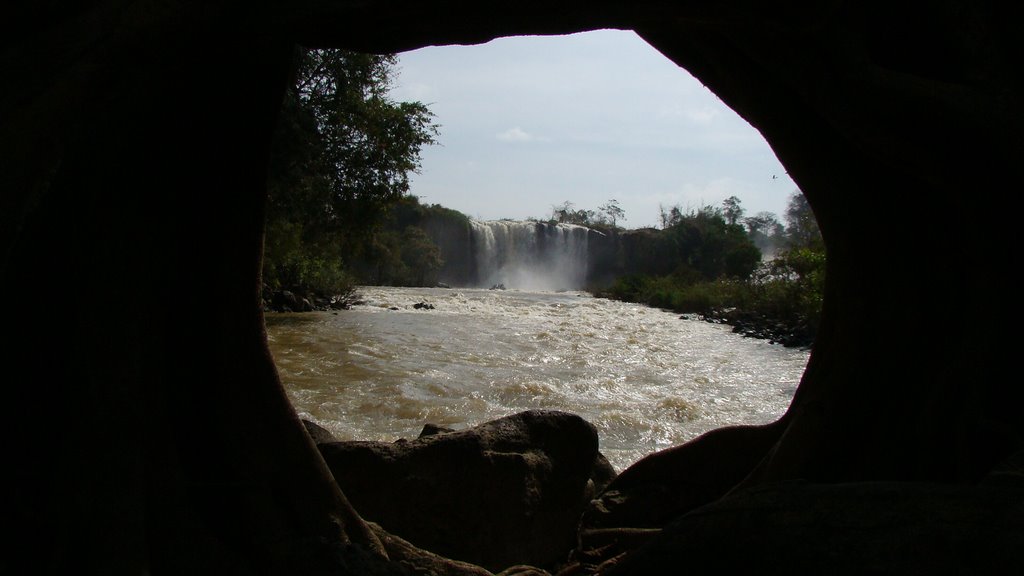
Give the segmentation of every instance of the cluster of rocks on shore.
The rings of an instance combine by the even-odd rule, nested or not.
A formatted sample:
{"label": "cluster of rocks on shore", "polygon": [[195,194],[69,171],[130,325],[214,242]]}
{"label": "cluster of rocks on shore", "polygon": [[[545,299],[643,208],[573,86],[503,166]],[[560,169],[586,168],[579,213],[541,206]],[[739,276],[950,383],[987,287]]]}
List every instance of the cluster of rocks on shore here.
{"label": "cluster of rocks on shore", "polygon": [[271,293],[269,298],[264,298],[264,310],[278,312],[309,312],[316,311],[345,310],[357,303],[352,295],[337,295],[327,296],[316,294],[298,294],[289,290],[280,290]]}
{"label": "cluster of rocks on shore", "polygon": [[[316,294],[303,295],[287,290],[279,290],[271,294],[269,298],[264,298],[264,311],[284,313],[291,312],[336,311],[349,309],[353,306],[363,303],[354,293],[350,294],[327,296]],[[416,310],[435,310],[435,305],[424,300],[413,304],[412,308]],[[391,306],[390,310],[400,310],[399,306]]]}
{"label": "cluster of rocks on shore", "polygon": [[707,314],[701,315],[682,315],[681,319],[701,319],[710,323],[731,325],[733,332],[749,337],[762,339],[788,347],[810,348],[814,342],[815,330],[805,318],[798,318],[794,320],[783,320],[758,313],[744,311],[734,308],[716,309]]}

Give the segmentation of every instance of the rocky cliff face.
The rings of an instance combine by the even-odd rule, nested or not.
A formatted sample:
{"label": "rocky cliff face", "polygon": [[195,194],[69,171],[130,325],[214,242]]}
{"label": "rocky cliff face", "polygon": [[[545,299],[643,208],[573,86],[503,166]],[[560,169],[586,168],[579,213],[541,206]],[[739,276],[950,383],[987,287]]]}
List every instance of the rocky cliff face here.
{"label": "rocky cliff face", "polygon": [[444,265],[439,275],[443,282],[450,285],[485,288],[498,285],[527,290],[573,290],[585,288],[592,259],[588,251],[592,237],[603,235],[581,226],[529,221],[499,221],[437,222],[427,219],[423,225],[433,241],[440,247]]}
{"label": "rocky cliff face", "polygon": [[[5,404],[22,417],[4,419],[0,432],[8,442],[4,508],[17,529],[6,566],[27,572],[168,573],[397,573],[427,557],[362,521],[337,486],[283,395],[263,339],[258,282],[266,155],[293,42],[389,52],[432,44],[482,42],[501,35],[564,33],[600,28],[630,28],[703,82],[764,134],[815,210],[830,254],[825,315],[808,369],[789,413],[765,431],[715,436],[722,450],[705,451],[708,440],[664,454],[666,502],[710,502],[699,515],[678,504],[670,538],[686,538],[696,529],[714,543],[777,529],[765,520],[777,502],[828,500],[834,508],[862,507],[871,519],[892,512],[892,493],[867,481],[942,484],[913,494],[924,514],[896,514],[911,532],[936,515],[968,521],[956,533],[973,553],[952,557],[949,571],[997,560],[1007,572],[1024,565],[1016,544],[996,559],[971,527],[995,521],[1009,535],[1020,535],[1019,514],[995,518],[958,514],[952,502],[984,507],[992,496],[978,492],[980,483],[1024,446],[1021,387],[1015,384],[1017,311],[1005,248],[1016,245],[1015,229],[997,218],[1016,182],[1022,150],[1021,70],[1016,58],[1018,8],[1010,3],[959,1],[936,3],[831,2],[806,4],[527,1],[501,5],[460,1],[382,3],[309,1],[253,7],[224,2],[139,4],[100,0],[67,6],[42,3],[7,20],[0,53],[4,80],[0,106],[0,265],[4,302],[20,302],[27,286],[43,302],[77,301],[75,308],[9,306],[4,327],[13,340],[0,354],[10,374]],[[667,544],[632,547],[629,531],[613,535],[628,560],[596,569],[638,574],[654,565],[706,565],[705,548],[683,549]],[[812,557],[828,572],[882,539]],[[677,495],[692,480],[705,488],[697,499]],[[840,514],[839,527],[878,525]],[[818,486],[770,491],[796,478]],[[851,224],[873,220],[884,240]],[[945,535],[917,540],[940,550]],[[866,497],[836,496],[833,485]],[[700,524],[711,513],[729,521]],[[730,471],[706,478],[707,468]],[[467,568],[441,562],[450,573]]]}

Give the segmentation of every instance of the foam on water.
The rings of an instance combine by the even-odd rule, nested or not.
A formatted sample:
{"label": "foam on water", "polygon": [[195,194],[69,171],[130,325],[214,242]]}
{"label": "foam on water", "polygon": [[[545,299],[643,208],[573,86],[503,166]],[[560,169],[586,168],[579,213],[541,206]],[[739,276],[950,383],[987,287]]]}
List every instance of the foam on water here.
{"label": "foam on water", "polygon": [[[674,314],[641,306],[595,298],[580,292],[549,293],[512,291],[385,288],[361,288],[364,304],[345,312],[267,315],[270,345],[291,401],[301,415],[325,426],[339,438],[389,441],[416,436],[426,422],[461,428],[531,408],[567,410],[581,415],[597,426],[604,454],[619,470],[652,451],[670,447],[723,425],[768,422],[780,416],[788,405],[808,359],[808,353],[734,335],[727,326],[678,319]],[[433,310],[416,310],[412,305],[425,301],[435,306]]]}

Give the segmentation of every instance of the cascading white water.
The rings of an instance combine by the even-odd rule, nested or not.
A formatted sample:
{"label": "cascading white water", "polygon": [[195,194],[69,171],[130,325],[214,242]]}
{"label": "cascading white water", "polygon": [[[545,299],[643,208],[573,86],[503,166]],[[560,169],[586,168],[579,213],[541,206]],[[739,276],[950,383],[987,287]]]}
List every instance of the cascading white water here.
{"label": "cascading white water", "polygon": [[586,282],[589,228],[575,225],[509,221],[474,221],[470,222],[476,268],[477,285],[483,287],[501,285],[511,288],[530,290],[569,290],[582,288]]}

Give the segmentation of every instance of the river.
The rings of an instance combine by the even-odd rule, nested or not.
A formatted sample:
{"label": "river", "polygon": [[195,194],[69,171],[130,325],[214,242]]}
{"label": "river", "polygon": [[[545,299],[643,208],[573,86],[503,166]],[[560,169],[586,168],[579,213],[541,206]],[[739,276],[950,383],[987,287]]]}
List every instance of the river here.
{"label": "river", "polygon": [[[675,314],[643,306],[592,297],[584,292],[531,292],[510,290],[393,288],[366,287],[359,290],[363,303],[343,312],[267,313],[266,322],[270,346],[289,398],[301,416],[319,423],[341,440],[392,440],[417,437],[425,422],[460,429],[527,409],[553,409],[578,413],[597,427],[603,452],[619,472],[648,453],[676,445],[723,425],[765,423],[778,418],[789,405],[810,353],[732,334],[728,326],[678,318]],[[414,308],[423,301],[434,309]]]}

